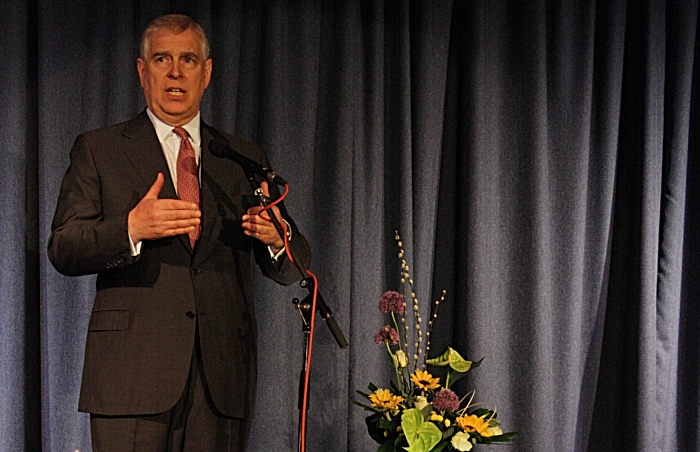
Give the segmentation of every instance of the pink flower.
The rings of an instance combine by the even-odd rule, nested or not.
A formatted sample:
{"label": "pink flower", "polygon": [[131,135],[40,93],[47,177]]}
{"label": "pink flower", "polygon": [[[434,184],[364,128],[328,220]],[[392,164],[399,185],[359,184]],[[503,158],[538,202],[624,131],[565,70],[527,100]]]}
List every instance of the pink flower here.
{"label": "pink flower", "polygon": [[384,342],[388,343],[391,345],[397,345],[399,338],[398,334],[394,328],[389,325],[386,325],[381,328],[380,332],[375,335],[374,339],[376,344],[380,344]]}
{"label": "pink flower", "polygon": [[436,410],[443,410],[458,411],[460,402],[459,398],[452,390],[444,388],[446,389],[442,389],[436,393],[432,401],[433,407]]}
{"label": "pink flower", "polygon": [[379,306],[379,310],[383,313],[395,312],[399,314],[404,314],[405,310],[403,297],[399,293],[395,291],[387,291],[380,299]]}

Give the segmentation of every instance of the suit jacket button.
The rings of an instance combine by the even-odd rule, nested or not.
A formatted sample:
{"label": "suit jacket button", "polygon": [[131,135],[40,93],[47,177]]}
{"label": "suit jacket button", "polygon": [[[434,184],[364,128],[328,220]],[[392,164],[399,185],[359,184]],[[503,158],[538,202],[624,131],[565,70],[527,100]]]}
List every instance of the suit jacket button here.
{"label": "suit jacket button", "polygon": [[192,273],[195,277],[200,275],[202,272],[202,270],[198,268],[195,268],[191,270]]}
{"label": "suit jacket button", "polygon": [[187,311],[186,316],[190,319],[194,319],[195,317],[195,313],[191,311]]}

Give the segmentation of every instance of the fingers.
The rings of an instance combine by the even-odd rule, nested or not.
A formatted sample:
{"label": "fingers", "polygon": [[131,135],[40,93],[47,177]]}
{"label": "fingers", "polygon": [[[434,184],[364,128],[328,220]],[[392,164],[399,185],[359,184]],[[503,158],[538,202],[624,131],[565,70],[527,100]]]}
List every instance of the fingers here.
{"label": "fingers", "polygon": [[179,220],[181,221],[162,222],[155,231],[162,237],[184,234],[186,234],[195,230],[195,226],[200,222],[197,220],[194,225],[193,222],[189,220]]}
{"label": "fingers", "polygon": [[264,195],[269,198],[270,197],[268,185],[266,181],[261,181],[260,186],[261,189]]}
{"label": "fingers", "polygon": [[132,239],[135,243],[144,239],[156,239],[192,232],[201,221],[201,213],[196,204],[176,199],[159,199],[158,197],[164,184],[164,175],[160,172],[155,181],[146,194],[128,214],[128,229]]}
{"label": "fingers", "polygon": [[156,179],[154,183],[150,188],[144,197],[144,198],[148,198],[157,199],[160,192],[164,184],[164,178],[163,174],[159,172]]}
{"label": "fingers", "polygon": [[270,219],[270,215],[274,214],[278,220],[281,216],[279,210],[275,205],[270,209],[263,211],[263,206],[255,206],[248,209],[246,213],[242,216],[242,220],[244,223],[247,222],[255,224],[271,225]]}
{"label": "fingers", "polygon": [[[269,215],[275,214],[280,219],[279,210],[274,206],[269,210],[262,212],[263,207],[259,206],[250,207],[242,217],[242,227],[245,234],[255,238],[268,245],[282,246],[283,242],[279,234],[273,224],[269,220]],[[265,195],[269,195],[268,190],[267,183],[261,182],[261,189]]]}
{"label": "fingers", "polygon": [[178,199],[160,199],[155,202],[156,207],[161,210],[166,211],[182,211],[183,215],[192,216],[200,216],[202,212],[199,212],[196,204],[187,201],[183,201]]}
{"label": "fingers", "polygon": [[267,245],[275,245],[280,246],[284,243],[280,238],[275,228],[268,221],[267,225],[262,223],[243,222],[242,225],[244,234],[259,240]]}
{"label": "fingers", "polygon": [[249,208],[246,213],[243,217],[244,221],[246,220],[246,217],[256,217],[260,216],[262,211],[262,215],[265,215],[268,219],[269,217],[269,211],[267,211],[263,212],[263,207],[261,206],[254,206],[250,208]]}

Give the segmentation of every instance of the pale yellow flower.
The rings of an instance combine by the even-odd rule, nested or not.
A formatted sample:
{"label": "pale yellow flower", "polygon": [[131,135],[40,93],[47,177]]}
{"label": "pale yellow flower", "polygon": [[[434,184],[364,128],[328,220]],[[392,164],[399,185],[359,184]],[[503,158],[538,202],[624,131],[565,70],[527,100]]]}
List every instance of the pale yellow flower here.
{"label": "pale yellow flower", "polygon": [[424,390],[440,388],[439,377],[434,378],[430,373],[426,371],[416,370],[416,372],[411,375],[411,381],[415,383],[417,387]]}
{"label": "pale yellow flower", "polygon": [[489,436],[498,436],[504,434],[499,426],[491,426],[489,427],[488,428]]}
{"label": "pale yellow flower", "polygon": [[424,407],[428,405],[427,397],[423,396],[417,396],[415,399],[414,403],[414,407],[418,409],[418,410],[422,410]]}
{"label": "pale yellow flower", "polygon": [[399,368],[404,368],[408,366],[408,359],[405,353],[401,350],[397,350],[395,353],[396,358],[398,363]]}
{"label": "pale yellow flower", "polygon": [[440,422],[444,420],[443,416],[435,412],[432,412],[430,416],[430,420]]}
{"label": "pale yellow flower", "polygon": [[397,409],[400,403],[404,400],[403,397],[394,395],[387,389],[376,389],[378,390],[368,396],[373,406],[379,408],[393,410]]}
{"label": "pale yellow flower", "polygon": [[482,417],[478,417],[475,415],[467,415],[469,416],[459,417],[456,420],[457,425],[465,432],[476,432],[480,435],[484,437],[489,437],[493,435],[489,430],[489,424],[486,418],[486,414]]}
{"label": "pale yellow flower", "polygon": [[451,423],[450,419],[445,419],[444,422],[445,427],[450,427]]}
{"label": "pale yellow flower", "polygon": [[452,446],[457,450],[463,452],[471,450],[473,446],[471,441],[469,439],[469,435],[463,432],[458,432],[452,437],[451,442]]}

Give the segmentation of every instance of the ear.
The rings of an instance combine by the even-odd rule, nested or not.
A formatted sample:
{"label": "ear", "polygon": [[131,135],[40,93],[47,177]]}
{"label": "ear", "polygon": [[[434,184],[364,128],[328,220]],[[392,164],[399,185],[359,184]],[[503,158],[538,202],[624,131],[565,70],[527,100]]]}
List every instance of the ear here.
{"label": "ear", "polygon": [[207,59],[205,63],[204,69],[205,71],[205,88],[208,87],[211,78],[212,68],[212,59]]}
{"label": "ear", "polygon": [[137,70],[139,74],[140,83],[143,88],[144,84],[145,64],[141,57],[137,58]]}

